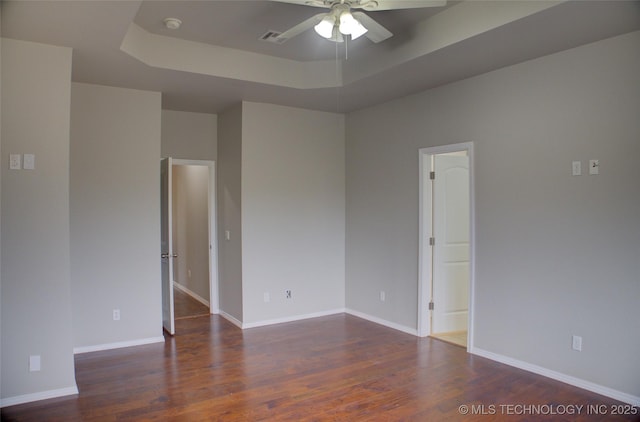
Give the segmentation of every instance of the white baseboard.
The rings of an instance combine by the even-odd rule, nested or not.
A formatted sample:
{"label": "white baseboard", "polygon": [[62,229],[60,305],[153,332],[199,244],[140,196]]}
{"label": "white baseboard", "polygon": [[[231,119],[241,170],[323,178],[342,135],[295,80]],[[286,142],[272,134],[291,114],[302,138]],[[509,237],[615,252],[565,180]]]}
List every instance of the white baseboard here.
{"label": "white baseboard", "polygon": [[619,391],[588,381],[558,372],[532,364],[478,348],[472,347],[470,353],[511,366],[571,385],[635,406],[640,406],[640,397]]}
{"label": "white baseboard", "polygon": [[78,389],[76,385],[64,388],[34,393],[0,399],[0,408],[21,404],[37,401],[78,394]]}
{"label": "white baseboard", "polygon": [[344,313],[345,312],[344,308],[339,308],[341,309],[336,309],[306,314],[289,316],[287,317],[273,319],[254,322],[248,323],[242,323],[242,328],[245,329],[253,328],[283,323],[290,322],[298,321],[307,319],[320,317]]}
{"label": "white baseboard", "polygon": [[176,281],[173,281],[173,283],[174,287],[183,292],[204,305],[208,307],[210,306],[210,305],[209,301],[203,298],[199,295],[191,290],[187,287],[181,284]]}
{"label": "white baseboard", "polygon": [[418,332],[417,329],[409,327],[399,324],[382,319],[371,315],[350,309],[345,310],[346,313],[375,323],[381,325],[416,336],[418,336]]}
{"label": "white baseboard", "polygon": [[148,338],[119,342],[90,346],[77,347],[73,349],[74,354],[79,354],[107,350],[129,347],[164,342],[165,340],[163,336]]}
{"label": "white baseboard", "polygon": [[243,323],[234,317],[221,310],[219,312],[221,316],[240,328],[245,329],[253,328],[295,321],[345,313],[364,319],[377,324],[416,336],[417,336],[417,329],[411,328],[354,310],[342,308],[306,314],[296,315],[280,318],[247,323]]}
{"label": "white baseboard", "polygon": [[219,315],[239,328],[243,328],[242,326],[242,322],[226,312],[222,310],[219,310]]}

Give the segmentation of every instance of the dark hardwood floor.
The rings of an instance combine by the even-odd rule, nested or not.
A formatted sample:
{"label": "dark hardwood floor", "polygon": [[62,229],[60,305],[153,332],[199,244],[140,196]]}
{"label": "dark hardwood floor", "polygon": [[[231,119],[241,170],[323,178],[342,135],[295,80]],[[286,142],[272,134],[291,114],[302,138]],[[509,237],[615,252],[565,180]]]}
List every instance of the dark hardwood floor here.
{"label": "dark hardwood floor", "polygon": [[[429,338],[418,338],[347,315],[337,315],[242,331],[217,315],[176,321],[179,334],[164,343],[77,355],[75,359],[79,395],[15,406],[2,409],[2,421],[73,421],[160,420],[193,421],[209,420],[234,421],[287,420],[347,421],[542,420],[636,420],[637,416],[612,416],[610,406],[621,403],[571,386],[469,354],[462,348]],[[588,405],[606,406],[607,414],[587,414]],[[540,405],[538,413],[518,406]],[[557,415],[569,409],[576,409],[576,414]]]}
{"label": "dark hardwood floor", "polygon": [[209,308],[179,289],[174,287],[174,313],[175,319],[189,318],[206,315],[209,315]]}

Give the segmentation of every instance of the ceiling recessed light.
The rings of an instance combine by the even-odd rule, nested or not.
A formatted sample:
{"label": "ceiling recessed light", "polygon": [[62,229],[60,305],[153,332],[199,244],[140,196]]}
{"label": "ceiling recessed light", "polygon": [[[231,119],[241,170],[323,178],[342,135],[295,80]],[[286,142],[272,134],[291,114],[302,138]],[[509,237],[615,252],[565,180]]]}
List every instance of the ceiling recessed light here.
{"label": "ceiling recessed light", "polygon": [[167,18],[163,21],[167,29],[175,30],[179,29],[182,23],[182,21],[176,18]]}

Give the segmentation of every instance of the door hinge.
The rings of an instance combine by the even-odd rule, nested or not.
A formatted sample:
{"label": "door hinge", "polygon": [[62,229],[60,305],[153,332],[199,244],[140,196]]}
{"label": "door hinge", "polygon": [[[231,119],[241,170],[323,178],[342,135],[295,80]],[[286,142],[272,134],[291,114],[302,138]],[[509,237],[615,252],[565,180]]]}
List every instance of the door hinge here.
{"label": "door hinge", "polygon": [[434,237],[430,237],[429,240],[429,244],[430,246],[434,246],[435,244],[435,239]]}
{"label": "door hinge", "polygon": [[430,174],[430,180],[435,180],[435,171],[431,171]]}
{"label": "door hinge", "polygon": [[428,306],[428,310],[434,310],[434,302],[432,301],[430,302],[429,302]]}

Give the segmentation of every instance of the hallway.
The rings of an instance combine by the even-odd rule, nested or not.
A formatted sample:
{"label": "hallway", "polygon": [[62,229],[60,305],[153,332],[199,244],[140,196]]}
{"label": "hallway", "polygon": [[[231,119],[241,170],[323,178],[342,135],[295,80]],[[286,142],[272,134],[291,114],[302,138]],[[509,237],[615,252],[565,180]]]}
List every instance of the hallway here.
{"label": "hallway", "polygon": [[209,315],[209,309],[208,307],[174,286],[174,308],[175,320]]}

